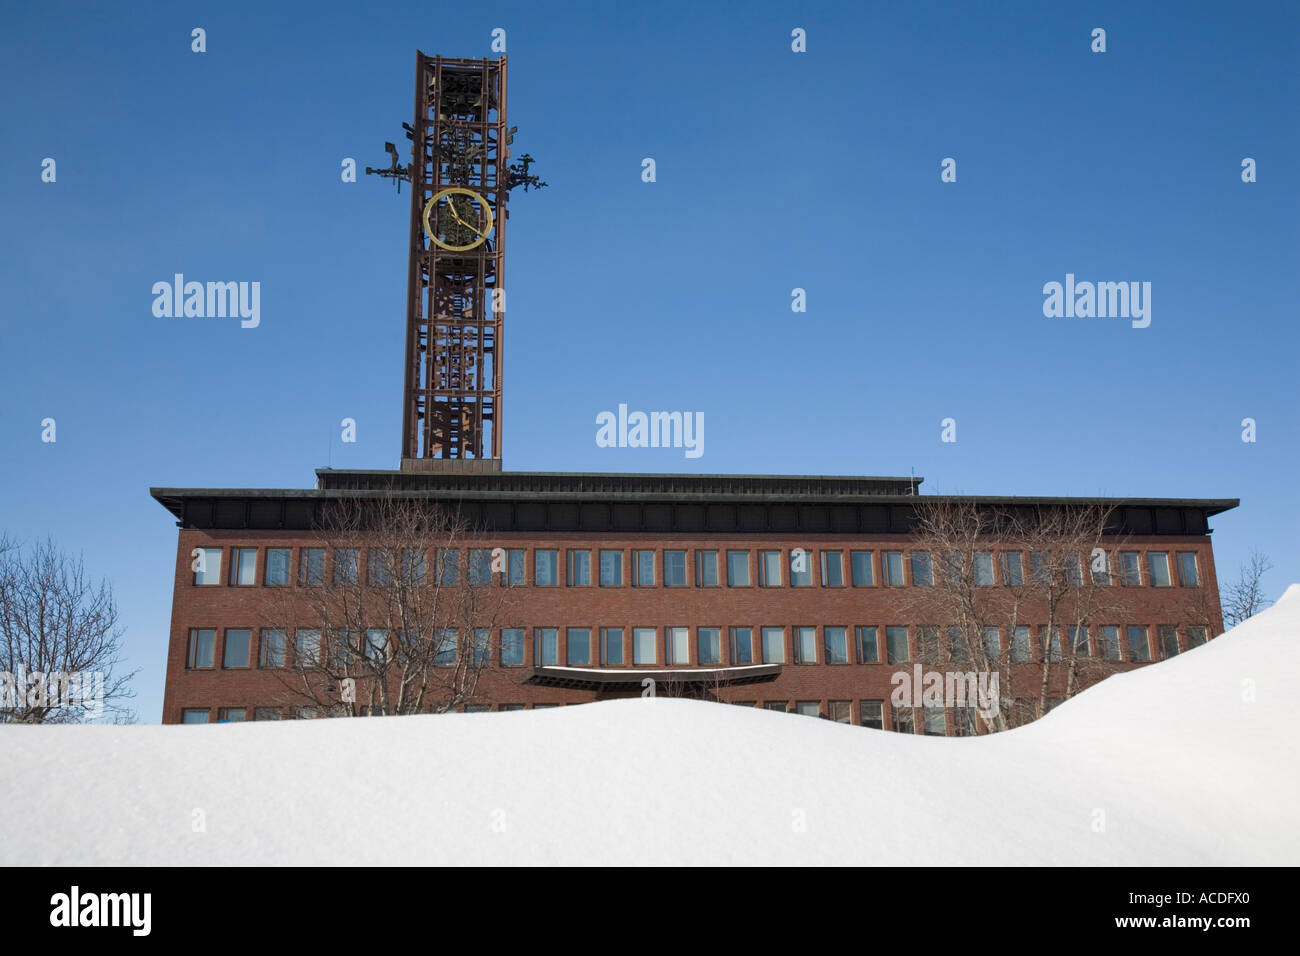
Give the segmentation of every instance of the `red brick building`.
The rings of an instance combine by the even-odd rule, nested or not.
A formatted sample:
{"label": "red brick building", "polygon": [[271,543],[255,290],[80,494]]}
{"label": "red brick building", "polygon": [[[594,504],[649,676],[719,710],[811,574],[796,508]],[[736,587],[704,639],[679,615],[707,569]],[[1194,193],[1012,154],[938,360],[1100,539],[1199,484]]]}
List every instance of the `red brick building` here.
{"label": "red brick building", "polygon": [[[929,630],[907,599],[930,573],[913,552],[912,513],[919,500],[976,501],[981,507],[1010,509],[1078,503],[1086,499],[917,496],[917,478],[519,473],[493,471],[486,462],[483,471],[319,471],[313,490],[152,489],[152,495],[176,517],[179,531],[163,723],[314,716],[284,693],[285,636],[265,632],[266,604],[284,589],[308,587],[334,571],[314,529],[329,502],[371,496],[414,497],[456,510],[482,534],[481,546],[504,549],[507,566],[483,586],[512,588],[510,619],[492,630],[490,656],[468,711],[536,708],[642,694],[646,677],[673,692],[921,733],[969,733],[969,717],[950,708],[891,707],[894,674],[910,671]],[[1090,657],[1114,662],[1121,669],[1163,659],[1204,642],[1223,630],[1208,519],[1237,505],[1235,500],[1091,499],[1113,507],[1118,552],[1111,582],[1120,611],[1078,634]],[[1036,673],[1043,654],[1060,652],[1028,618],[1025,627],[984,636],[1020,667]],[[1031,573],[1028,554],[989,552],[983,585],[998,588]],[[466,574],[481,551],[454,555]],[[204,572],[191,570],[198,551],[206,557]]]}

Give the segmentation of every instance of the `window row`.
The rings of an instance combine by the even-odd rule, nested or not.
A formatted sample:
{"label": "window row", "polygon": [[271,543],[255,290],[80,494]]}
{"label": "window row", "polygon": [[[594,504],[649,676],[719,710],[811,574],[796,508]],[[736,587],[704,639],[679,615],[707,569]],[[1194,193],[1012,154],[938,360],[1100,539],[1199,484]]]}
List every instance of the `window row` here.
{"label": "window row", "polygon": [[[530,637],[523,627],[500,628],[494,645],[492,629],[476,629],[463,640],[457,629],[438,629],[432,636],[435,667],[456,665],[522,667],[530,660],[533,666],[605,667],[663,665],[692,666],[774,664],[896,664],[919,660],[972,661],[969,635],[961,629],[930,626],[821,626],[643,627],[534,627]],[[188,633],[187,669],[214,669],[219,658],[225,669],[274,668],[328,664],[343,668],[359,656],[379,660],[391,654],[390,633],[384,629],[326,634],[318,629],[296,629],[291,644],[284,629],[261,629],[255,649],[253,628],[225,628],[220,648],[216,628],[195,628]],[[1046,627],[984,628],[980,636],[984,656],[1015,663],[1062,659],[1066,647],[1076,656],[1132,662],[1166,659],[1207,642],[1208,630],[1202,625],[1158,625],[1154,641],[1147,625],[1103,625],[1092,627],[1057,627],[1049,639]]]}
{"label": "window row", "polygon": [[[879,550],[824,550],[784,549],[765,550],[651,549],[564,549],[548,549],[496,548],[432,549],[434,582],[444,585],[459,585],[463,575],[470,585],[538,586],[601,587],[783,587],[872,587],[933,586],[936,572],[930,551]],[[223,578],[224,548],[196,548],[191,556],[195,585],[212,585],[285,587],[291,583],[293,550],[299,551],[297,581],[300,586],[323,586],[327,580],[326,547],[274,548],[230,547],[229,570]],[[1116,579],[1111,555],[1101,551],[1089,556],[1027,552],[1011,551],[947,555],[940,570],[968,576],[978,586],[1021,586],[1027,573],[1041,580],[1058,575],[1078,587],[1087,571],[1094,583],[1108,585]],[[1122,551],[1117,554],[1119,585],[1127,587],[1173,587],[1194,587],[1201,585],[1196,551],[1175,552],[1172,568],[1169,551]],[[388,586],[397,581],[419,586],[429,582],[430,552],[420,548],[390,549],[366,548],[364,582],[371,586]],[[329,549],[329,580],[336,586],[362,583],[361,548]]]}
{"label": "window row", "polygon": [[[822,718],[834,722],[897,732],[941,736],[974,736],[979,732],[975,707],[896,707],[881,699],[856,701],[847,700],[762,700],[734,701],[735,705]],[[314,706],[284,707],[225,707],[216,709],[216,723],[291,719],[310,719],[322,716],[320,708]],[[184,708],[182,712],[182,724],[196,724],[212,722],[212,708]],[[546,709],[565,705],[555,703],[503,703],[495,706],[497,712]],[[495,708],[489,704],[471,704],[464,707],[464,713],[490,712]],[[366,708],[364,716],[381,716],[381,708]],[[1060,703],[1060,699],[1050,699],[1048,711]]]}

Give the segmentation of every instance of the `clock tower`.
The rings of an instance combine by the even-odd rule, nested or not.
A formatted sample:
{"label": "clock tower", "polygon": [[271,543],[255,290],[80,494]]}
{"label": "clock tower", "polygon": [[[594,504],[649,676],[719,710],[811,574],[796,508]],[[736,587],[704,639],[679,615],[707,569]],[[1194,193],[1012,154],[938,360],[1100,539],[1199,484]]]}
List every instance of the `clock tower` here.
{"label": "clock tower", "polygon": [[431,57],[417,51],[414,122],[408,132],[413,144],[409,177],[412,182],[402,436],[402,470],[500,470],[502,433],[502,364],[506,201],[512,172],[507,164],[511,135],[506,116],[507,64],[505,55],[496,60]]}

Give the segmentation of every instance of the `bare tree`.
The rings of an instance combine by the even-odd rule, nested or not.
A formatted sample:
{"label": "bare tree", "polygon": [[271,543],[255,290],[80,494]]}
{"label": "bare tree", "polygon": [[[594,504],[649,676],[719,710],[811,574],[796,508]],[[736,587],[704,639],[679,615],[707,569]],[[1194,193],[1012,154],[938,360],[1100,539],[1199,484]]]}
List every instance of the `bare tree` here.
{"label": "bare tree", "polygon": [[135,696],[129,684],[136,672],[121,673],[120,643],[124,631],[118,626],[116,605],[108,582],[90,583],[82,559],[62,553],[51,540],[36,543],[26,552],[7,538],[0,538],[0,723],[75,723],[106,716],[115,722],[132,722],[136,717],[126,702]]}
{"label": "bare tree", "polygon": [[346,499],[329,508],[316,532],[321,555],[330,559],[331,568],[303,563],[298,588],[284,589],[265,619],[272,641],[263,640],[263,655],[273,654],[272,666],[281,679],[284,702],[332,716],[445,712],[476,701],[480,679],[500,645],[492,641],[509,601],[504,551],[495,551],[454,513],[418,499],[388,495],[380,498]]}
{"label": "bare tree", "polygon": [[[977,714],[986,731],[1015,727],[1044,715],[1056,698],[1066,699],[1117,668],[1098,645],[1097,625],[1118,618],[1119,604],[1110,574],[1123,540],[1109,533],[1113,509],[1095,504],[994,509],[969,501],[918,501],[915,512],[913,575],[915,584],[919,569],[922,586],[908,590],[913,617],[932,623],[922,627],[917,660],[932,667],[966,664],[985,688],[996,684],[1001,699],[996,714]],[[1039,626],[1039,641],[1034,641],[1031,627]]]}
{"label": "bare tree", "polygon": [[1257,551],[1253,551],[1247,563],[1241,568],[1238,580],[1224,588],[1221,603],[1225,628],[1231,628],[1269,607],[1273,603],[1264,594],[1262,587],[1262,578],[1273,566],[1267,556]]}

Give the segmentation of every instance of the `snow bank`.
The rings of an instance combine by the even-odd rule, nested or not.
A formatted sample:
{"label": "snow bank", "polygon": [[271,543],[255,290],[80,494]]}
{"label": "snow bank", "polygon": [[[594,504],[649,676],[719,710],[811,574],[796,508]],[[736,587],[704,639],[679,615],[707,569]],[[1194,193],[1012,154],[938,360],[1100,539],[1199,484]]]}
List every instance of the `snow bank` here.
{"label": "snow bank", "polygon": [[755,709],[679,700],[635,699],[532,712],[204,726],[1,728],[0,864],[614,864],[725,863],[952,864],[1300,864],[1300,824],[1291,802],[1300,785],[1300,754],[1293,729],[1300,720],[1300,585],[1293,585],[1277,605],[1209,644],[1167,662],[1109,679],[1027,728],[980,740],[905,736]]}

